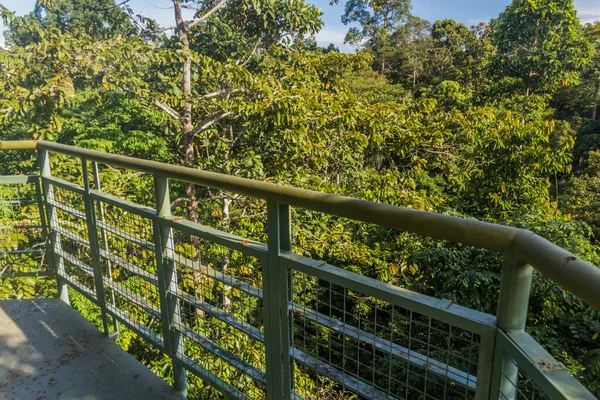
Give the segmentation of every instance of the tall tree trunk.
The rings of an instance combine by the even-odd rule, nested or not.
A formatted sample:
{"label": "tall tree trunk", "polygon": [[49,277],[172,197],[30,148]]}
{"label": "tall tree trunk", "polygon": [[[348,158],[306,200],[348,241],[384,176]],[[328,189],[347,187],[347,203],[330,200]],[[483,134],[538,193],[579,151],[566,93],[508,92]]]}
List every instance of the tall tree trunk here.
{"label": "tall tree trunk", "polygon": [[[383,27],[385,31],[387,29],[390,10],[390,6],[389,2],[390,1],[386,2],[386,10],[384,14]],[[385,49],[384,47],[381,62],[381,74],[384,75],[386,63],[385,58]]]}
{"label": "tall tree trunk", "polygon": [[[232,198],[228,196],[226,192],[220,192],[220,195],[223,199],[222,205],[221,224],[223,231],[229,231],[230,223],[230,207],[232,202]],[[226,160],[230,159],[232,151],[232,147],[234,140],[233,126],[229,125],[223,132],[224,136],[229,137],[230,145],[225,151],[224,155]],[[224,284],[222,296],[222,306],[224,311],[230,311],[231,303],[228,293],[231,289],[231,287]],[[223,273],[233,276],[235,274],[228,274],[230,265],[231,251],[227,250],[223,257],[222,264],[222,269]],[[229,93],[226,98],[229,99]]]}
{"label": "tall tree trunk", "polygon": [[[184,165],[188,167],[193,167],[195,159],[194,148],[194,139],[192,115],[191,90],[191,57],[189,53],[189,43],[186,25],[183,18],[181,6],[181,0],[173,0],[178,38],[182,44],[185,55],[182,67],[182,87],[185,100],[183,107],[183,112],[181,115],[181,120],[183,127],[184,155]],[[186,196],[188,201],[187,208],[188,219],[193,222],[197,222],[197,202],[194,184],[187,184],[186,189]]]}
{"label": "tall tree trunk", "polygon": [[593,106],[591,120],[595,120],[597,116],[597,110],[599,101],[600,87],[600,78],[596,80],[594,96]]}
{"label": "tall tree trunk", "polygon": [[417,75],[417,71],[415,68],[413,71],[413,91],[415,90],[416,86]]}
{"label": "tall tree trunk", "polygon": [[[181,6],[181,0],[173,0],[176,24],[176,30],[178,38],[182,45],[185,55],[182,67],[182,87],[185,100],[184,99],[183,111],[180,118],[183,128],[183,136],[184,166],[193,168],[195,162],[193,125],[191,95],[191,57],[189,53],[189,42],[187,30],[183,16]],[[185,190],[187,201],[187,216],[190,221],[194,222],[198,222],[196,187],[191,183],[187,183]],[[202,278],[202,274],[199,268],[195,268],[192,272],[194,285],[194,296],[202,301],[203,295]],[[196,250],[195,261],[200,261],[200,256],[199,239],[195,236],[190,236],[190,245]],[[196,315],[204,315],[203,311],[196,307],[195,311]]]}
{"label": "tall tree trunk", "polygon": [[[232,201],[225,193],[221,193],[226,197],[223,198],[222,209],[222,225],[224,230],[228,231],[230,220],[230,205]],[[223,290],[223,302],[222,306],[224,311],[229,311],[231,306],[231,300],[229,299],[228,292],[230,291],[231,287],[227,285],[224,285]],[[229,267],[230,263],[230,251],[228,250],[223,257],[222,265],[222,269],[224,274],[228,274]]]}

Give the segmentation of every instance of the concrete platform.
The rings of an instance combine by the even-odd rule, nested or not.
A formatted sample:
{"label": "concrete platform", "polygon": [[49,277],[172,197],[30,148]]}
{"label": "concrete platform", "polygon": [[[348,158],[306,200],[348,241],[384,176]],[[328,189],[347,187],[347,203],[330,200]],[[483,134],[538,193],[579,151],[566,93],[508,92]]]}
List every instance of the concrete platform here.
{"label": "concrete platform", "polygon": [[58,299],[36,299],[0,301],[0,400],[8,399],[23,400],[50,400],[151,399],[185,399],[179,393],[134,358],[122,350],[112,341],[70,307]]}

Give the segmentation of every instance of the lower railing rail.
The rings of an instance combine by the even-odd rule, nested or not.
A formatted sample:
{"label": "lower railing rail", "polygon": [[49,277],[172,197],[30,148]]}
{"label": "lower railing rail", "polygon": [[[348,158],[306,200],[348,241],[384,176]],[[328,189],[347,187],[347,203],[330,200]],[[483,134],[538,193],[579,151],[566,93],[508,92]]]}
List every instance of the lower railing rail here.
{"label": "lower railing rail", "polygon": [[[187,370],[229,398],[329,398],[343,396],[378,399],[439,399],[595,398],[524,330],[532,271],[535,267],[598,309],[600,305],[599,292],[588,289],[600,283],[600,272],[593,266],[525,231],[279,186],[43,142],[1,143],[0,149],[36,150],[41,169],[38,175],[0,177],[0,279],[27,276],[56,276],[59,298],[70,303],[68,287],[98,307],[104,333],[117,336],[124,326],[170,357],[174,387],[187,393]],[[497,317],[394,286],[292,252],[290,206],[310,209],[505,252]],[[260,243],[170,215],[169,178],[266,199],[268,242]],[[106,193],[101,189],[98,162],[153,174],[156,207],[149,208]],[[82,181],[77,184],[52,176],[50,152],[79,158]],[[567,258],[572,264],[569,277],[563,277],[558,267]],[[215,266],[214,253],[227,262]]]}

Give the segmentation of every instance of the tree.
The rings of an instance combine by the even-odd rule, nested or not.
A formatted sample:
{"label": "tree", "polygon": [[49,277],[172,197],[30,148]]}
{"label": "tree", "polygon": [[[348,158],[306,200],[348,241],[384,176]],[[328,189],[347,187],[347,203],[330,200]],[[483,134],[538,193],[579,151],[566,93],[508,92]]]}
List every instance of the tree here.
{"label": "tree", "polygon": [[554,94],[552,98],[551,104],[556,110],[556,118],[567,119],[574,123],[578,124],[582,118],[596,119],[598,115],[598,106],[600,95],[600,22],[586,24],[579,27],[583,37],[590,43],[592,50],[592,54],[591,61],[581,70],[579,84],[575,85],[561,87]]}
{"label": "tree", "polygon": [[430,23],[417,17],[409,16],[405,24],[399,26],[391,36],[392,49],[389,58],[389,70],[388,75],[391,80],[396,83],[403,83],[408,87],[412,87],[413,92],[417,88],[417,84],[425,73],[430,68],[427,64],[429,53],[431,49],[432,43],[430,35],[431,29]]}
{"label": "tree", "polygon": [[373,52],[376,56],[376,60],[382,73],[386,73],[386,61],[390,51],[390,43],[391,35],[396,29],[400,23],[405,21],[409,15],[410,11],[410,0],[350,0],[346,2],[344,14],[342,16],[342,23],[347,24],[356,22],[360,24],[362,28],[350,28],[345,38],[345,42],[366,48]]}
{"label": "tree", "polygon": [[540,1],[524,0],[514,0],[498,18],[492,22],[493,28],[493,41],[498,50],[493,66],[496,77],[509,77],[515,79],[521,92],[525,95],[551,93],[559,86],[577,83],[578,74],[590,59],[590,48],[577,28],[579,24],[573,4],[571,0],[544,0]]}
{"label": "tree", "polygon": [[593,54],[591,62],[582,74],[584,85],[592,87],[591,106],[592,109],[590,117],[593,120],[597,118],[600,95],[600,21],[597,21],[592,24],[590,23],[586,24],[583,29],[583,36],[591,43],[593,50]]}
{"label": "tree", "polygon": [[600,151],[596,150],[589,153],[586,163],[586,168],[581,170],[575,175],[566,180],[563,187],[563,196],[560,200],[561,208],[563,212],[572,214],[574,218],[586,222],[591,228],[593,241],[598,244],[600,240],[600,201],[598,195],[600,192]]}
{"label": "tree", "polygon": [[[193,1],[175,0],[176,36],[160,36],[170,27],[156,28],[153,42],[142,33],[126,36],[113,31],[101,39],[85,29],[62,29],[55,23],[45,27],[39,18],[19,19],[10,30],[32,32],[36,39],[0,50],[0,122],[4,138],[42,138],[244,177],[287,184],[408,207],[499,222],[531,229],[593,261],[597,251],[587,239],[585,228],[557,210],[549,193],[551,176],[570,170],[572,133],[568,122],[554,122],[545,97],[538,94],[499,96],[500,85],[489,87],[488,98],[477,92],[477,85],[487,86],[486,61],[495,51],[486,24],[470,29],[449,19],[431,24],[413,17],[391,21],[396,15],[383,13],[382,2],[354,3],[374,21],[374,34],[386,27],[386,52],[366,35],[366,51],[350,55],[319,48],[309,36],[321,26],[318,10],[302,1],[266,0]],[[494,313],[501,263],[498,255],[294,208],[294,251],[364,275]],[[574,370],[598,381],[591,361],[584,357],[598,326],[584,306],[548,281],[536,276],[532,296],[529,330]],[[174,230],[174,251],[192,263],[178,264],[180,288],[231,314],[252,303],[240,301],[235,288],[214,281],[194,267],[200,263],[260,287],[260,260],[250,260],[227,248]],[[265,205],[263,201],[171,180],[172,212],[249,239],[265,240]],[[575,162],[581,161],[578,185],[570,181],[559,198],[561,208],[590,223],[597,218],[592,191],[596,168],[583,172],[596,158],[588,157],[599,146],[596,122],[586,120],[587,134],[580,127]],[[221,326],[208,329],[210,316],[187,312],[184,323],[207,334],[206,339],[260,367],[260,346]],[[142,204],[152,200],[152,178],[101,166],[103,190]],[[135,215],[126,216],[114,208],[106,215],[127,234],[152,241],[151,229],[144,229]],[[151,272],[155,269],[153,253],[141,256],[121,247],[123,257]],[[126,346],[164,374],[166,364],[158,352],[149,357],[141,344]],[[32,159],[1,159],[4,169],[26,173],[35,166]],[[80,165],[67,161],[53,164],[54,171],[79,180]],[[294,287],[294,297],[313,302],[317,281]],[[214,368],[218,377],[244,390],[247,383],[226,368]],[[239,313],[243,320],[261,327],[256,309]],[[131,290],[141,283],[122,274],[117,281]],[[186,8],[195,8],[195,18],[185,22],[182,12]],[[207,354],[201,360],[220,366],[226,363]],[[296,387],[299,394],[310,397],[310,384]],[[185,350],[198,355],[199,347],[187,342]],[[356,310],[371,300],[359,299]],[[586,337],[571,339],[570,331]]]}
{"label": "tree", "polygon": [[430,82],[436,84],[446,80],[453,80],[468,88],[476,88],[482,85],[485,80],[483,76],[488,60],[494,53],[494,48],[489,37],[489,26],[482,23],[469,29],[463,24],[450,19],[434,22],[431,33],[433,47],[430,53],[429,61],[430,69]]}
{"label": "tree", "polygon": [[[195,136],[235,113],[227,106],[234,100],[232,95],[246,96],[247,92],[240,84],[251,83],[252,79],[239,65],[248,63],[247,58],[253,56],[261,41],[272,44],[286,35],[294,36],[316,31],[320,25],[319,12],[313,7],[309,7],[301,0],[291,2],[275,1],[254,2],[250,1],[214,2],[203,2],[190,6],[198,8],[193,21],[184,21],[181,0],[173,0],[178,46],[173,46],[173,50],[181,49],[181,74],[180,89],[173,85],[177,82],[163,71],[160,75],[165,84],[158,87],[167,89],[166,93],[154,95],[154,104],[181,124],[183,145],[184,165],[194,168],[196,157],[194,145]],[[226,59],[226,72],[218,65],[206,50],[207,44],[199,38],[192,43],[191,39],[203,36],[194,34],[195,30],[201,29],[203,24],[207,26],[223,27],[226,21],[226,26],[235,27],[229,30],[234,37],[243,36],[247,39],[241,43],[257,42],[248,55],[241,51],[233,52],[239,59]],[[189,184],[186,189],[188,217],[191,221],[197,221],[197,205],[194,185]],[[202,70],[192,71],[192,58],[203,61]],[[202,75],[213,81],[216,77],[216,84],[206,85],[196,79]],[[221,52],[226,44],[218,44],[211,49],[213,54]],[[237,83],[227,79],[219,79],[223,72],[232,77],[237,76]],[[168,70],[171,74],[176,71],[171,65]],[[241,9],[246,11],[242,14],[245,18],[239,18]],[[214,39],[219,32],[218,28],[213,34]],[[217,70],[209,70],[213,65]],[[165,95],[169,100],[164,102]],[[283,15],[277,14],[284,11]],[[197,52],[204,50],[202,54]]]}
{"label": "tree", "polygon": [[37,1],[33,12],[23,17],[16,17],[11,23],[9,29],[4,33],[7,45],[23,46],[40,40],[39,36],[34,30],[28,29],[33,25],[25,23],[35,21],[40,28],[46,30],[53,28],[57,28],[63,33],[69,32],[74,34],[81,33],[97,39],[105,39],[117,36],[131,37],[140,33],[140,25],[136,25],[136,21],[130,18],[132,12],[129,8],[123,9],[112,0],[54,0],[49,5],[47,1]]}

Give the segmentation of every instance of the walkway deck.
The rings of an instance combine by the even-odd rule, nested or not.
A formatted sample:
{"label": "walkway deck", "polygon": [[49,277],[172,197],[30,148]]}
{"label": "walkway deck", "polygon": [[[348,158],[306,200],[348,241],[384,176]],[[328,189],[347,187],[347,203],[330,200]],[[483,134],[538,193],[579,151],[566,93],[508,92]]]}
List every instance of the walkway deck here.
{"label": "walkway deck", "polygon": [[89,400],[118,399],[159,399],[180,400],[184,398],[165,382],[123,350],[70,307],[58,299],[37,299],[0,301],[0,399],[33,400],[55,400],[80,399]]}

